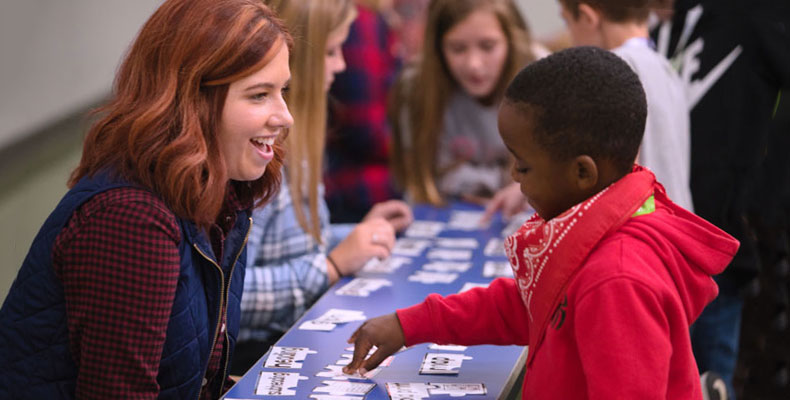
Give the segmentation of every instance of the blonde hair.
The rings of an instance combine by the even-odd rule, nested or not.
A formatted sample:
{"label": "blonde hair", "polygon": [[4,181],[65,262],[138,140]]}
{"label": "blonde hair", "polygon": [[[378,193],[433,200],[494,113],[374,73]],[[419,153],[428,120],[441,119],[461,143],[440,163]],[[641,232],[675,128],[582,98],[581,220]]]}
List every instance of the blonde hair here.
{"label": "blonde hair", "polygon": [[[442,50],[442,39],[450,29],[475,11],[482,9],[491,11],[499,22],[508,42],[508,54],[499,81],[492,92],[485,100],[495,102],[500,101],[508,83],[523,66],[535,59],[531,49],[532,43],[526,24],[512,0],[433,0],[429,5],[425,31],[425,41],[420,58],[417,62],[413,77],[402,74],[393,91],[390,102],[389,118],[393,127],[392,161],[393,174],[414,201],[439,205],[444,203],[436,185],[436,166],[437,150],[445,108],[449,98],[457,86],[446,66]],[[408,111],[408,121],[401,121],[401,113],[405,106]],[[408,132],[409,138],[401,137]]]}
{"label": "blonde hair", "polygon": [[[292,77],[287,100],[294,122],[286,141],[286,163],[291,196],[298,222],[303,229],[311,234],[316,241],[321,242],[320,221],[318,213],[319,187],[325,142],[327,111],[327,94],[325,90],[325,60],[327,39],[331,32],[346,23],[356,15],[352,0],[267,0],[266,3],[274,9],[285,22],[294,39],[293,51],[290,56],[290,66]],[[308,219],[301,204],[306,189],[310,215]]]}

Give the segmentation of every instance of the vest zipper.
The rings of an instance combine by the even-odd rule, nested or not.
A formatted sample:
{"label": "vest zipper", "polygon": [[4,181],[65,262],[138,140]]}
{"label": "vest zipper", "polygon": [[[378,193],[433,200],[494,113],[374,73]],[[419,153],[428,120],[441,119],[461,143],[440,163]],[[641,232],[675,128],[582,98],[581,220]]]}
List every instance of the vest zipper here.
{"label": "vest zipper", "polygon": [[[216,343],[217,335],[223,319],[219,314],[227,300],[227,292],[224,281],[224,275],[221,268],[216,262],[201,251],[197,244],[193,243],[193,246],[200,255],[216,267],[219,272],[221,280],[221,294],[219,308],[217,312],[218,320],[212,339],[212,344],[209,349],[209,361],[210,363],[211,354]],[[252,218],[249,218],[250,224],[241,247],[231,267],[229,278],[228,287],[229,287],[235,265],[244,249],[247,243],[252,224]],[[227,356],[223,372],[222,377],[223,381],[222,384],[224,387],[224,375],[227,368]],[[226,347],[223,352],[227,351],[228,342],[227,337],[227,327],[225,330]],[[197,398],[199,400],[201,394],[204,386],[201,383],[201,388],[198,393]],[[202,375],[204,380],[208,366],[208,362]]]}

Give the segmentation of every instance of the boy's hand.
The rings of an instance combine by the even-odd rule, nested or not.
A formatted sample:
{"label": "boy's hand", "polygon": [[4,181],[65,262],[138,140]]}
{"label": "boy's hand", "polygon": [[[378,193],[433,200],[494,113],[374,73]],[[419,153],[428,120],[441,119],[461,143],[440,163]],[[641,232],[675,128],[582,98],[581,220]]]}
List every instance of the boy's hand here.
{"label": "boy's hand", "polygon": [[406,229],[412,222],[414,218],[411,209],[408,204],[400,200],[388,200],[374,205],[362,221],[378,218],[383,218],[389,222],[392,225],[396,232],[400,232]]}
{"label": "boy's hand", "polygon": [[[375,368],[385,359],[396,352],[404,346],[405,342],[403,331],[396,313],[392,313],[371,319],[363,323],[352,335],[348,340],[348,343],[354,343],[354,354],[352,360],[347,366],[343,368],[343,372],[347,374],[353,374],[358,370],[363,376],[366,372]],[[365,361],[368,351],[374,346],[378,346],[377,350]]]}

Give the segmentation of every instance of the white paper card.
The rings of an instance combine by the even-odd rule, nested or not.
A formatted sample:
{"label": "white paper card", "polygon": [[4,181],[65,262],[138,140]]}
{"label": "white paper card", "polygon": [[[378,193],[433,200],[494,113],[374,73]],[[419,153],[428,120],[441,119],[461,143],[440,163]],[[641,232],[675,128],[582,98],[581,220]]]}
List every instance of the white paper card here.
{"label": "white paper card", "polygon": [[441,345],[433,343],[427,348],[434,350],[445,351],[465,351],[467,348],[467,346],[455,345]]}
{"label": "white paper card", "polygon": [[483,395],[487,394],[486,388],[483,383],[431,383],[432,387],[428,390],[431,395],[437,395],[446,394],[452,397],[461,397],[467,395]]}
{"label": "white paper card", "polygon": [[372,389],[376,385],[373,383],[367,383],[344,381],[321,381],[325,386],[315,387],[314,392],[323,393],[330,393],[336,395],[340,395],[344,394],[349,395],[364,395]]}
{"label": "white paper card", "polygon": [[404,236],[409,237],[432,238],[437,236],[444,228],[445,224],[441,222],[431,221],[418,220],[413,222],[405,232]]}
{"label": "white paper card", "polygon": [[474,249],[479,247],[479,243],[476,239],[472,238],[437,238],[435,244],[436,247],[453,248],[459,248]]}
{"label": "white paper card", "polygon": [[486,261],[483,268],[483,277],[513,277],[513,271],[511,266],[508,261]]}
{"label": "white paper card", "polygon": [[458,293],[461,293],[476,287],[484,287],[482,288],[488,287],[489,283],[480,283],[466,282],[462,288],[460,289]]}
{"label": "white paper card", "polygon": [[488,242],[484,250],[484,255],[489,256],[501,256],[505,257],[506,255],[504,248],[504,240],[497,238],[491,238]]}
{"label": "white paper card", "polygon": [[286,347],[274,346],[271,351],[263,367],[272,368],[281,368],[298,369],[302,367],[302,361],[304,361],[308,354],[316,354],[317,351],[302,347]]}
{"label": "white paper card", "polygon": [[459,261],[470,260],[472,256],[472,251],[465,249],[447,249],[435,248],[437,249],[432,249],[427,253],[427,258],[433,260],[437,259],[444,260],[450,260]]}
{"label": "white paper card", "polygon": [[327,365],[324,371],[317,372],[316,376],[323,377],[327,377],[336,380],[345,380],[352,379],[363,380],[370,379],[374,377],[381,371],[381,367],[378,367],[362,375],[358,373],[352,374],[346,374],[341,370],[345,367],[342,365]]}
{"label": "white paper card", "polygon": [[385,286],[392,286],[392,282],[386,279],[368,278],[357,277],[335,291],[335,294],[339,295],[352,296],[365,297],[369,296],[371,292],[375,291]]}
{"label": "white paper card", "polygon": [[427,353],[422,362],[420,369],[420,374],[449,375],[457,375],[461,366],[463,361],[472,359],[473,358],[462,354],[448,353]]}
{"label": "white paper card", "polygon": [[397,255],[413,257],[419,256],[425,249],[431,245],[430,241],[425,239],[405,238],[401,238],[396,241],[395,245],[392,250],[392,254]]}
{"label": "white paper card", "polygon": [[374,258],[370,260],[363,266],[362,271],[368,273],[391,273],[406,264],[411,263],[411,258],[396,256],[392,256],[386,259],[381,260]]}
{"label": "white paper card", "polygon": [[451,283],[458,277],[458,273],[448,273],[418,270],[414,274],[409,276],[408,280],[427,284],[444,283]]}
{"label": "white paper card", "polygon": [[511,235],[524,225],[525,222],[531,217],[534,212],[523,212],[513,216],[509,219],[508,224],[501,233],[501,237],[506,237]]}
{"label": "white paper card", "polygon": [[462,273],[468,270],[472,266],[472,262],[446,261],[434,261],[423,265],[423,269],[427,271],[446,272],[455,272]]}
{"label": "white paper card", "polygon": [[306,380],[310,378],[304,376],[300,376],[298,372],[261,372],[256,387],[255,394],[259,396],[295,396],[295,388],[300,380]]}
{"label": "white paper card", "polygon": [[481,211],[452,211],[447,227],[448,230],[469,230],[486,229],[491,223],[480,223],[485,212]]}

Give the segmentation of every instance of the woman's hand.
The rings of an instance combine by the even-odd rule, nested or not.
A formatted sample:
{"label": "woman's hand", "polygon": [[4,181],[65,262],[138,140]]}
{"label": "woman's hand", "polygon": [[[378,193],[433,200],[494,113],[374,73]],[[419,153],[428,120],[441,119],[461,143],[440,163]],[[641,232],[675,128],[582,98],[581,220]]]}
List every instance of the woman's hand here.
{"label": "woman's hand", "polygon": [[501,210],[504,218],[509,218],[521,212],[529,210],[529,205],[526,197],[522,194],[519,183],[513,182],[498,191],[486,206],[481,222],[489,222],[494,213]]}
{"label": "woman's hand", "polygon": [[363,220],[363,222],[374,218],[382,218],[386,220],[392,225],[396,232],[401,232],[407,228],[412,223],[414,218],[410,207],[404,202],[400,200],[391,200],[375,204],[368,213]]}
{"label": "woman's hand", "polygon": [[[339,273],[344,276],[356,273],[369,260],[375,257],[381,259],[389,257],[395,242],[395,230],[389,221],[379,217],[364,220],[358,224],[345,239],[336,246],[330,254],[330,258],[335,263]],[[336,281],[339,277],[333,277],[330,271],[330,282]]]}
{"label": "woman's hand", "polygon": [[[362,375],[375,368],[385,359],[396,352],[404,346],[405,342],[404,334],[396,313],[392,313],[371,319],[363,323],[352,335],[348,340],[348,343],[354,343],[354,354],[352,360],[343,370],[345,374],[352,374],[359,370]],[[377,350],[366,360],[365,358],[373,346],[377,346]]]}

